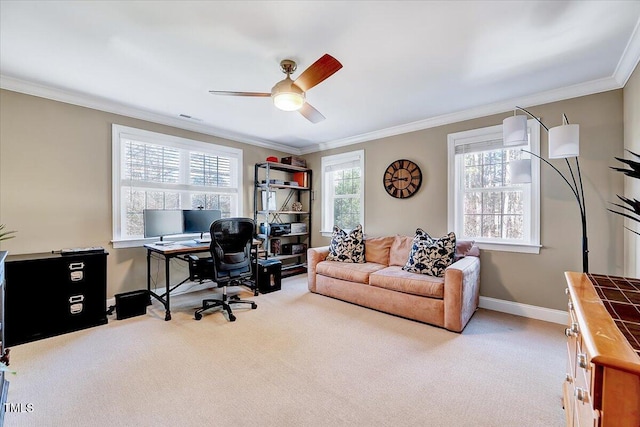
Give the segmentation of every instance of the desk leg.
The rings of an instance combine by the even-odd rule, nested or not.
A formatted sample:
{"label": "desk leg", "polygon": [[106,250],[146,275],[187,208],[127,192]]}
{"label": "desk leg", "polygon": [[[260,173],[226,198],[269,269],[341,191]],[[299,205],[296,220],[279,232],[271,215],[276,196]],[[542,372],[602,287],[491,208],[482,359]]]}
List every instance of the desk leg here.
{"label": "desk leg", "polygon": [[151,260],[151,251],[147,249],[147,288],[149,295],[151,292],[151,264],[150,266]]}
{"label": "desk leg", "polygon": [[165,317],[165,321],[171,320],[170,303],[170,258],[165,256],[165,269],[166,291],[166,295],[165,293],[166,302],[165,309],[166,307]]}

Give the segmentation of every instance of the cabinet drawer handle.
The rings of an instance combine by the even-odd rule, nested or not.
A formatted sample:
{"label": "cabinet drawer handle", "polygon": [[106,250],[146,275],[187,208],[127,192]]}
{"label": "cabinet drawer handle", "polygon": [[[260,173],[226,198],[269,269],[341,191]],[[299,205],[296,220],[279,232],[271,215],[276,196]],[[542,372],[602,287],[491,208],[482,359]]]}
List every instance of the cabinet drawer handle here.
{"label": "cabinet drawer handle", "polygon": [[579,387],[575,389],[574,394],[575,398],[579,401],[583,402],[584,403],[588,403],[589,401],[589,396],[588,391],[584,389]]}
{"label": "cabinet drawer handle", "polygon": [[573,311],[573,304],[570,300],[568,303],[568,307],[569,311]]}
{"label": "cabinet drawer handle", "polygon": [[578,352],[577,357],[578,366],[583,369],[587,369],[588,367],[587,361],[587,357],[585,353],[579,353]]}
{"label": "cabinet drawer handle", "polygon": [[84,262],[75,262],[69,264],[69,268],[71,271],[83,269],[84,267]]}
{"label": "cabinet drawer handle", "polygon": [[571,384],[572,382],[573,384],[573,378],[568,372],[565,377],[565,381]]}

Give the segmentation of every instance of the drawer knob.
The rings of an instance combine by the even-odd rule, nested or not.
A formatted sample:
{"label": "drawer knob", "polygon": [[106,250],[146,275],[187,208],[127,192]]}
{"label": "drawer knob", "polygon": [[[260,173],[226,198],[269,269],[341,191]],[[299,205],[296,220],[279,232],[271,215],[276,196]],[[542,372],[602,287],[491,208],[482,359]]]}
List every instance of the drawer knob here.
{"label": "drawer knob", "polygon": [[583,369],[587,369],[588,366],[587,361],[587,357],[585,353],[579,353],[578,352],[577,357],[578,366]]}
{"label": "drawer knob", "polygon": [[571,384],[572,382],[573,384],[573,378],[568,372],[565,377],[565,381]]}
{"label": "drawer knob", "polygon": [[565,288],[565,290],[564,291],[566,295],[569,295],[569,288]]}
{"label": "drawer knob", "polygon": [[588,403],[589,401],[589,396],[587,390],[583,389],[584,388],[577,387],[574,392],[574,395],[577,400],[582,402],[584,403]]}
{"label": "drawer knob", "polygon": [[568,303],[568,308],[571,312],[573,309],[573,304],[570,300]]}
{"label": "drawer knob", "polygon": [[577,336],[579,332],[579,328],[578,323],[574,322],[573,321],[570,328],[566,328],[565,330],[565,334],[567,337],[576,336]]}

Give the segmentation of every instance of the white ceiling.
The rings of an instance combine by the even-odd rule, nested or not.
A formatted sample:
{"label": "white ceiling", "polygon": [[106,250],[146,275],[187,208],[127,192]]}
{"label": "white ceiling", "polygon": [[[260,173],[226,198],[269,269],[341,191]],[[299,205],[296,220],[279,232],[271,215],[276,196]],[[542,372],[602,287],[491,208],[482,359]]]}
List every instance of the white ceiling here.
{"label": "white ceiling", "polygon": [[[622,87],[640,59],[640,1],[347,1],[285,2],[204,1],[0,1],[0,87],[114,112],[264,146],[270,146],[296,154],[314,151],[509,110],[515,105],[533,105]],[[209,90],[269,92],[274,84],[284,77],[279,68],[280,59],[290,58],[299,64],[293,79],[326,52],[342,62],[344,68],[307,93],[307,101],[327,117],[325,121],[313,125],[299,114],[277,110],[269,98],[211,96]],[[178,117],[182,114],[194,117],[190,120]]]}

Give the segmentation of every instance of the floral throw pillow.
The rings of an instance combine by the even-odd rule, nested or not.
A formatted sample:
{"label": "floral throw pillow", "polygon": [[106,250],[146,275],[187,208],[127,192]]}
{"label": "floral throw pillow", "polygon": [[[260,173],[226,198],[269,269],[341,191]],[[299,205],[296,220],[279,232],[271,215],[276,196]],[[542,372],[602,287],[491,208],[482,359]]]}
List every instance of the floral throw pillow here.
{"label": "floral throw pillow", "polygon": [[443,277],[446,268],[453,263],[456,246],[456,235],[452,232],[438,239],[431,238],[427,233],[420,229],[418,229],[414,238],[412,249],[406,264],[402,269],[406,271],[429,275],[437,277]]}
{"label": "floral throw pillow", "polygon": [[350,263],[365,263],[365,247],[362,229],[362,226],[359,224],[352,230],[348,234],[337,226],[334,226],[331,242],[329,248],[329,253],[326,260]]}

